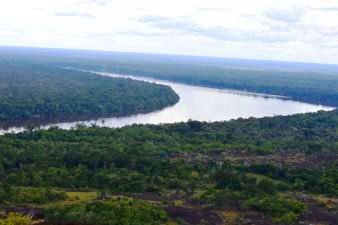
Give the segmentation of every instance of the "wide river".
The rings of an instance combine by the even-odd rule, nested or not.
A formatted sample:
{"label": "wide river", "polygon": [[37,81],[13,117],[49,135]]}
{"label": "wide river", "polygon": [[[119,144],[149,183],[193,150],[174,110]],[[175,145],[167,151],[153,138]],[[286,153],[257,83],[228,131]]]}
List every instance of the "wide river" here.
{"label": "wide river", "polygon": [[[88,125],[95,124],[100,126],[115,127],[120,127],[133,124],[150,124],[171,123],[185,121],[190,119],[202,121],[221,121],[240,118],[256,117],[257,118],[268,116],[281,115],[289,115],[298,113],[315,112],[319,110],[331,110],[334,108],[293,101],[276,96],[263,95],[255,93],[251,93],[232,90],[227,90],[212,88],[194,86],[160,80],[144,77],[106,73],[100,73],[101,75],[115,77],[132,79],[166,85],[170,86],[180,97],[180,101],[173,106],[155,112],[124,117],[103,118],[94,120],[60,123],[42,126],[41,128],[47,128],[54,125],[64,129],[69,129],[79,123]],[[0,130],[0,134],[11,132],[19,132],[25,129],[21,127],[13,127],[6,130]]]}

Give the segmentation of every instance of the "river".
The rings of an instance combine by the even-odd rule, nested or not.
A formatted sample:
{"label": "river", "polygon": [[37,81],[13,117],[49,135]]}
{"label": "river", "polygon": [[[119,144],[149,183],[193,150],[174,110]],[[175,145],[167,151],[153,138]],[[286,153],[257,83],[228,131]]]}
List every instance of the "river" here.
{"label": "river", "polygon": [[[133,124],[150,124],[171,123],[185,121],[190,119],[210,122],[217,121],[221,121],[233,119],[254,117],[259,118],[268,116],[297,114],[298,113],[315,112],[321,110],[331,110],[334,108],[293,101],[283,97],[238,91],[195,86],[154,79],[146,77],[133,76],[107,73],[99,73],[100,75],[138,80],[143,81],[166,85],[170,86],[180,97],[180,101],[173,106],[157,111],[145,114],[141,114],[124,117],[103,118],[95,120],[59,123],[42,126],[41,128],[47,128],[54,125],[64,129],[69,129],[79,123],[87,125],[95,124],[99,126],[116,127],[120,127]],[[25,129],[22,127],[12,127],[6,130],[0,130],[0,134],[12,132],[20,132]]]}

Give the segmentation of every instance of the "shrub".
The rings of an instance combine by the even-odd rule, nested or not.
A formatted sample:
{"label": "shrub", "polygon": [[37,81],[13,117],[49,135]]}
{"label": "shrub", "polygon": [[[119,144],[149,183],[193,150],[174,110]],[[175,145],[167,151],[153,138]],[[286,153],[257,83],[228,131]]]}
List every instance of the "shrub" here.
{"label": "shrub", "polygon": [[8,214],[7,218],[0,220],[0,225],[29,225],[33,224],[32,218],[28,216],[26,216],[19,214],[15,213],[12,213]]}
{"label": "shrub", "polygon": [[162,224],[167,221],[167,215],[162,209],[149,203],[139,200],[132,200],[124,198],[106,201],[100,201],[79,205],[74,205],[57,208],[48,209],[45,214],[45,220],[55,222],[77,222],[89,224],[120,225],[149,225]]}
{"label": "shrub", "polygon": [[300,214],[306,211],[306,207],[303,203],[296,200],[290,199],[285,199],[281,197],[275,196],[266,196],[261,199],[255,198],[252,199],[247,202],[247,205],[252,209],[260,211],[276,220],[285,223],[293,223],[297,221]]}

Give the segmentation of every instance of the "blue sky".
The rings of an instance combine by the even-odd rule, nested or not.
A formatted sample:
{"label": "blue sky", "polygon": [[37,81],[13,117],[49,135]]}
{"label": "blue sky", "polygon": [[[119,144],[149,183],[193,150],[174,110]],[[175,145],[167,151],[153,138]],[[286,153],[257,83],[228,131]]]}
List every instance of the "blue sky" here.
{"label": "blue sky", "polygon": [[276,1],[254,0],[248,1],[238,0],[234,1],[216,0],[173,0],[169,1],[157,0],[34,0],[27,1],[10,0],[0,0],[0,45],[15,46],[31,46],[57,48],[67,48],[156,53],[193,55],[295,61],[313,62],[338,64],[338,0],[319,0],[313,1],[293,0]]}

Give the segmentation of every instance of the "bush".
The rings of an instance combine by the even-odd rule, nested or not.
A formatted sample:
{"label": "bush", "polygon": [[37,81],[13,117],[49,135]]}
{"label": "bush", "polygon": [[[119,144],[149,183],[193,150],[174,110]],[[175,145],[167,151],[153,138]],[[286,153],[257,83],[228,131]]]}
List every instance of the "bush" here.
{"label": "bush", "polygon": [[285,199],[281,197],[275,196],[266,196],[261,199],[255,198],[252,199],[247,202],[247,205],[252,209],[257,210],[273,218],[274,220],[279,221],[285,223],[293,223],[297,221],[300,214],[306,211],[306,206],[302,203],[296,200],[290,199]]}
{"label": "bush", "polygon": [[45,214],[45,220],[55,222],[77,222],[89,224],[120,225],[148,225],[163,224],[167,219],[166,213],[160,208],[144,201],[136,200],[131,200],[124,198],[106,201],[100,201],[79,205],[74,205],[57,208],[48,209]]}
{"label": "bush", "polygon": [[272,181],[268,179],[264,178],[265,179],[260,180],[257,185],[257,188],[261,191],[268,194],[272,194],[276,193],[277,189],[277,185]]}
{"label": "bush", "polygon": [[7,185],[8,186],[4,185],[0,187],[0,200],[3,202],[18,204],[26,204],[24,203],[33,204],[42,204],[47,203],[51,201],[63,200],[67,197],[65,192],[61,191],[57,191],[50,189],[43,188],[25,187],[17,187],[13,188]]}
{"label": "bush", "polygon": [[11,213],[6,217],[8,218],[0,220],[0,225],[29,225],[33,224],[31,217],[22,215],[20,214],[15,213]]}

